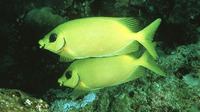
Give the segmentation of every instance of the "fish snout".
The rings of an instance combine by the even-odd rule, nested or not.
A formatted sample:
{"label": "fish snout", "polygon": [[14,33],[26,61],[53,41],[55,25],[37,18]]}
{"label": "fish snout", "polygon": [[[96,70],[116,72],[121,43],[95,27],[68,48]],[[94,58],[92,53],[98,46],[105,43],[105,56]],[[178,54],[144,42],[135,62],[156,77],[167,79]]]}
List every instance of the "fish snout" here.
{"label": "fish snout", "polygon": [[45,44],[42,46],[39,47],[42,49],[44,49],[45,45]]}
{"label": "fish snout", "polygon": [[45,45],[43,41],[41,40],[40,39],[38,43],[41,45],[39,47],[42,49],[44,49]]}
{"label": "fish snout", "polygon": [[63,84],[63,82],[61,78],[59,78],[58,80],[58,84],[59,82],[61,87]]}

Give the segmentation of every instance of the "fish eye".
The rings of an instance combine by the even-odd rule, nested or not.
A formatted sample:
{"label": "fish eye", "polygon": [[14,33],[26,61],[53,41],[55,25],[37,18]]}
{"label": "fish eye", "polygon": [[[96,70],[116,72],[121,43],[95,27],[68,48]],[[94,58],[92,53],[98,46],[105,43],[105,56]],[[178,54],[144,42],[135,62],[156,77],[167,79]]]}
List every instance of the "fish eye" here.
{"label": "fish eye", "polygon": [[52,33],[54,34],[51,34],[49,38],[49,42],[55,42],[57,38],[57,34],[56,33]]}
{"label": "fish eye", "polygon": [[66,78],[69,79],[72,77],[72,71],[67,71],[65,75]]}

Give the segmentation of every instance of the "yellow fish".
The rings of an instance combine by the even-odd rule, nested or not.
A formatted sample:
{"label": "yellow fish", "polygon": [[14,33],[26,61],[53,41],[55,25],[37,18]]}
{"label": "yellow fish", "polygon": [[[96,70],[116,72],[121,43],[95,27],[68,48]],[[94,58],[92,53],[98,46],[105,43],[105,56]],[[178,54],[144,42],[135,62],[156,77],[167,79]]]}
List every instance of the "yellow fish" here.
{"label": "yellow fish", "polygon": [[147,68],[160,75],[165,76],[166,76],[164,72],[157,66],[152,56],[146,51],[140,58],[136,58],[136,57],[133,53],[128,55],[122,55],[110,57],[95,58],[91,58],[79,60],[74,61],[66,70],[61,78],[57,79],[60,84],[60,86],[67,86],[73,88],[74,88],[74,90],[71,97],[74,99],[86,93],[91,90],[104,88],[105,87],[117,85],[130,81],[131,81],[144,75],[145,73],[145,68]]}
{"label": "yellow fish", "polygon": [[139,43],[143,45],[155,59],[158,57],[152,42],[155,33],[161,21],[160,17],[148,26],[142,30],[138,32],[139,24],[137,20],[133,18],[129,17],[125,18],[109,17],[91,17],[87,18],[72,20],[67,22],[60,25],[47,34],[43,39],[39,40],[40,47],[48,50],[59,55],[60,55],[60,60],[66,62],[71,61],[75,59],[79,59],[91,57],[104,57],[117,55],[126,54],[139,50]]}

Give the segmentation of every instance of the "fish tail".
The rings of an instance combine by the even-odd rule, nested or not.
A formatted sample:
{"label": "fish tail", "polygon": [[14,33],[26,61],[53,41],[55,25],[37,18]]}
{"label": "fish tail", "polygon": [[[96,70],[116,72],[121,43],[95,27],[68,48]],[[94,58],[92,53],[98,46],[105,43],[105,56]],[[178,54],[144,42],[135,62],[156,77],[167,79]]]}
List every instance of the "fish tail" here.
{"label": "fish tail", "polygon": [[[153,58],[147,50],[146,50],[142,56],[140,57],[138,61],[139,65],[143,66],[160,75],[165,76],[166,76],[165,72],[162,71],[157,65]],[[155,47],[155,42],[154,45]]]}
{"label": "fish tail", "polygon": [[137,36],[136,40],[144,46],[153,57],[155,60],[158,56],[156,52],[154,44],[153,46],[154,43],[152,41],[154,37],[154,35],[157,29],[161,22],[161,19],[159,18],[157,19],[149,25],[142,30],[140,31],[136,34]]}

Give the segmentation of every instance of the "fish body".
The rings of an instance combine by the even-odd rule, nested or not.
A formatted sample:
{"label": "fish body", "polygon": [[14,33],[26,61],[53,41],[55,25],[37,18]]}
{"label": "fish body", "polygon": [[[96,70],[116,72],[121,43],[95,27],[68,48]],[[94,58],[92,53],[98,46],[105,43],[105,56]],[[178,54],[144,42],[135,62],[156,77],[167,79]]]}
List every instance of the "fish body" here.
{"label": "fish body", "polygon": [[156,64],[154,60],[150,54],[146,51],[140,58],[135,58],[137,57],[133,54],[126,55],[122,55],[110,57],[95,58],[91,58],[79,60],[74,61],[66,70],[61,78],[57,79],[60,84],[60,86],[67,86],[73,88],[74,88],[74,90],[72,94],[72,98],[76,98],[82,95],[91,90],[98,89],[100,89],[106,87],[117,85],[127,82],[131,81],[144,75],[145,73],[145,68],[147,68],[151,70],[160,75],[165,76],[165,74]]}
{"label": "fish body", "polygon": [[87,18],[72,20],[62,24],[57,27],[49,33],[42,39],[39,41],[40,47],[48,50],[59,55],[61,60],[66,62],[71,61],[75,59],[79,59],[93,57],[104,57],[117,55],[126,54],[133,52],[138,51],[139,47],[139,43],[143,45],[150,53],[155,59],[157,56],[157,54],[154,47],[152,46],[153,42],[152,42],[154,34],[158,27],[162,19],[157,19],[151,24],[142,30],[138,32],[139,24],[137,20],[133,18],[128,17],[128,18],[104,17],[91,17]]}

